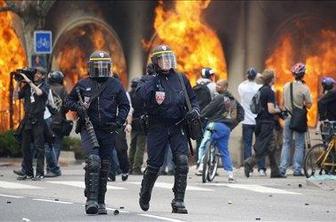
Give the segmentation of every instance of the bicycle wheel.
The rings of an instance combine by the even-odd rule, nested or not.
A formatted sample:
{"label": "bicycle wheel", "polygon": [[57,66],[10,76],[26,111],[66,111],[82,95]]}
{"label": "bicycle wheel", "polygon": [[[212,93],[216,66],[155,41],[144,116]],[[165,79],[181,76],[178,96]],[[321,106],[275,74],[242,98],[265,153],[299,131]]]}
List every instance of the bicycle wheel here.
{"label": "bicycle wheel", "polygon": [[321,166],[321,163],[325,154],[327,147],[325,144],[316,144],[308,151],[304,159],[304,173],[307,178],[311,177],[312,176],[322,175],[325,170],[323,166]]}
{"label": "bicycle wheel", "polygon": [[209,150],[208,168],[207,179],[209,182],[213,181],[217,174],[218,163],[219,159],[217,147],[214,143],[210,143]]}
{"label": "bicycle wheel", "polygon": [[[208,168],[209,168],[208,165],[209,154],[208,149],[203,159],[203,163],[202,178],[202,182],[205,183],[207,182]],[[208,144],[207,143],[206,148],[208,148]]]}

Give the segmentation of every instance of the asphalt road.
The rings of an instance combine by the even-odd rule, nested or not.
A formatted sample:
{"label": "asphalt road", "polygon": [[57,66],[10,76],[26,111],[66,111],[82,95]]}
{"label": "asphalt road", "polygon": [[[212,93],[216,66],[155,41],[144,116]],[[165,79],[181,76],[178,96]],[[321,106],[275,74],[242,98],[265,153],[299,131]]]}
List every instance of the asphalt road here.
{"label": "asphalt road", "polygon": [[336,193],[334,189],[326,189],[317,186],[309,185],[304,177],[296,177],[290,176],[286,179],[270,179],[266,177],[254,176],[247,179],[242,174],[242,169],[235,170],[237,182],[231,184],[227,183],[227,179],[222,170],[212,183],[203,184],[200,177],[196,176],[194,168],[190,168],[187,191],[185,201],[189,214],[185,215],[172,214],[170,205],[173,195],[171,190],[173,183],[173,176],[160,176],[154,189],[149,212],[143,212],[138,205],[138,195],[142,176],[132,176],[124,183],[118,176],[116,182],[109,182],[106,200],[109,215],[89,216],[85,215],[84,208],[85,200],[83,194],[83,170],[81,165],[74,165],[63,168],[63,173],[61,177],[46,179],[39,181],[17,181],[12,171],[15,167],[0,167],[0,221],[169,221],[173,222],[184,221],[336,221]]}

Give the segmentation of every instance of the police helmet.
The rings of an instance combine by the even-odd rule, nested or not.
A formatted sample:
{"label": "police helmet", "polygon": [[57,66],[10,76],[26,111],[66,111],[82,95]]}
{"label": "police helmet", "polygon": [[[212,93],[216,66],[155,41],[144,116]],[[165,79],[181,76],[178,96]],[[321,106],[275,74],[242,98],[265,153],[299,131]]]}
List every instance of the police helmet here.
{"label": "police helmet", "polygon": [[111,73],[112,61],[110,56],[107,52],[103,51],[94,51],[90,56],[88,64],[89,68],[89,76],[92,78],[100,78],[109,77]]}
{"label": "police helmet", "polygon": [[336,83],[336,82],[333,78],[329,77],[323,77],[322,80],[321,85],[322,83],[323,91],[328,91],[332,89]]}
{"label": "police helmet", "polygon": [[64,74],[60,71],[53,71],[49,73],[48,76],[48,81],[51,83],[56,83],[63,84]]}
{"label": "police helmet", "polygon": [[171,49],[171,48],[166,45],[158,45],[152,50],[151,59],[151,60],[155,67],[158,71],[162,71],[166,72],[170,70],[171,69],[175,69],[176,67],[176,60],[174,52]]}
{"label": "police helmet", "polygon": [[215,73],[213,69],[208,67],[204,67],[206,68],[202,68],[201,73],[202,78],[205,78],[210,79],[212,75],[216,74]]}

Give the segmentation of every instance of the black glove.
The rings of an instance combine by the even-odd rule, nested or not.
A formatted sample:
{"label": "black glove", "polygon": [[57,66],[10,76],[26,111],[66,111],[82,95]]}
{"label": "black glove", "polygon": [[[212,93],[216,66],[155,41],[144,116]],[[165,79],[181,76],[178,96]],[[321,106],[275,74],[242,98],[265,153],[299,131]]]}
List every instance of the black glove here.
{"label": "black glove", "polygon": [[195,119],[199,117],[200,115],[198,110],[194,108],[186,114],[186,118],[189,119]]}

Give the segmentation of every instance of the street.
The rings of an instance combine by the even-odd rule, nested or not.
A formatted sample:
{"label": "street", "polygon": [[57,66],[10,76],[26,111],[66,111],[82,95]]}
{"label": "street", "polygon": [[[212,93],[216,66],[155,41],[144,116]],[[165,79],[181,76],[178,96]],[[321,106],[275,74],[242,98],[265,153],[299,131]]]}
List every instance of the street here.
{"label": "street", "polygon": [[183,221],[335,221],[336,217],[335,201],[336,195],[334,189],[326,189],[312,185],[306,182],[306,178],[289,175],[287,179],[270,179],[266,177],[261,177],[255,172],[253,177],[247,178],[243,177],[243,168],[235,170],[236,182],[229,184],[223,170],[219,168],[219,176],[211,183],[203,184],[200,177],[195,176],[195,167],[190,167],[187,191],[185,201],[189,214],[185,215],[172,214],[170,204],[173,197],[172,189],[174,176],[160,176],[154,188],[152,197],[151,206],[148,212],[143,212],[138,205],[138,195],[142,176],[132,176],[124,183],[118,175],[116,182],[109,182],[106,200],[109,215],[85,216],[84,207],[85,201],[83,193],[84,182],[82,165],[71,165],[63,168],[63,176],[45,179],[41,181],[18,181],[12,171],[18,166],[0,166],[0,221],[170,221],[174,222]]}

